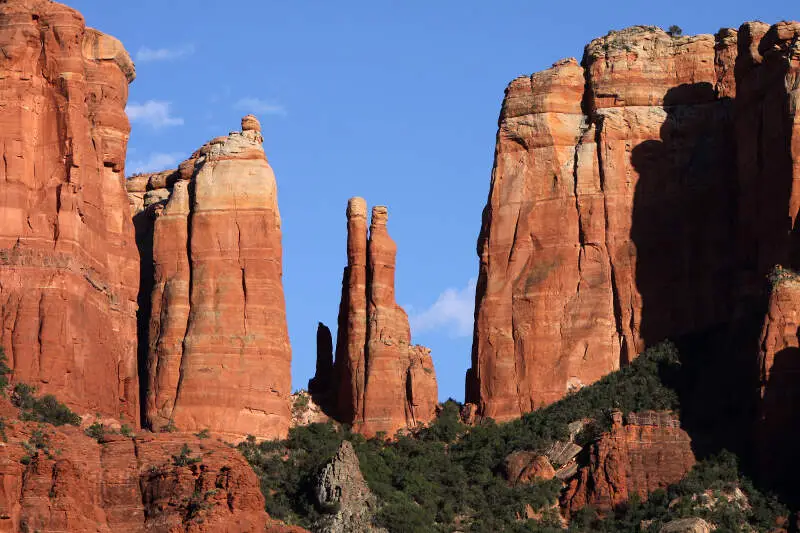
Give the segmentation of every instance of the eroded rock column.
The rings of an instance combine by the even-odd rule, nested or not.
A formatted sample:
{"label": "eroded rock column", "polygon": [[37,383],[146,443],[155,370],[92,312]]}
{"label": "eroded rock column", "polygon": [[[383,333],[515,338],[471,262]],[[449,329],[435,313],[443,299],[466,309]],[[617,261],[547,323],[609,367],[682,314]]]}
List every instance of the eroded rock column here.
{"label": "eroded rock column", "polygon": [[[286,436],[290,420],[289,406],[291,351],[288,337],[282,281],[282,256],[280,222],[275,177],[263,151],[260,125],[254,116],[244,117],[241,131],[210,141],[174,170],[131,179],[131,204],[152,220],[153,285],[147,344],[147,393],[145,405],[148,422],[155,430],[170,425],[182,430],[209,430],[235,440],[250,434],[262,439]],[[140,190],[142,180],[147,182],[143,196]]]}

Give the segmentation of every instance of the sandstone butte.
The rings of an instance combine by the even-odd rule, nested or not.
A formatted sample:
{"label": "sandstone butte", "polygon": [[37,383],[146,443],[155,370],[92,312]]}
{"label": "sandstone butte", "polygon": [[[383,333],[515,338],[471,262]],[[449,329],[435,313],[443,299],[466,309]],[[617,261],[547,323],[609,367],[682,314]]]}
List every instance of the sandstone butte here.
{"label": "sandstone butte", "polygon": [[290,422],[291,352],[286,321],[282,277],[281,227],[275,177],[265,155],[259,121],[250,114],[242,119],[242,131],[214,139],[199,149],[176,170],[132,177],[127,183],[143,265],[140,295],[142,314],[139,337],[146,424],[155,431],[171,425],[184,431],[205,429],[234,441],[251,434],[261,439],[286,437]]}
{"label": "sandstone butte", "polygon": [[58,427],[16,420],[17,412],[6,399],[0,399],[0,410],[6,422],[0,458],[0,531],[15,532],[21,531],[94,533],[99,532],[220,532],[235,533],[244,532],[301,533],[306,530],[289,527],[268,517],[257,477],[240,452],[217,440],[203,439],[188,433],[146,433],[132,438],[110,433],[97,440],[87,437],[80,428],[69,426]]}
{"label": "sandstone butte", "polygon": [[748,22],[738,30],[726,29],[713,36],[672,37],[654,27],[632,27],[591,41],[581,63],[568,58],[541,72],[511,81],[502,104],[491,185],[477,248],[480,261],[472,361],[466,382],[466,401],[478,404],[478,415],[504,421],[550,403],[628,363],[646,347],[662,340],[733,324],[747,313],[758,324],[766,308],[759,300],[766,275],[776,263],[795,268],[799,260],[796,223],[800,200],[800,23],[783,22],[775,25]]}
{"label": "sandstone butte", "polygon": [[134,65],[119,40],[87,27],[82,16],[71,8],[45,0],[10,0],[0,3],[0,147],[3,163],[0,167],[0,340],[15,379],[33,384],[43,392],[54,394],[81,414],[97,413],[139,425],[139,390],[136,351],[136,296],[139,261],[125,195],[124,168],[130,126],[125,111],[129,84],[135,77]]}
{"label": "sandstone butte", "polygon": [[387,231],[388,210],[383,206],[374,206],[369,231],[367,227],[367,205],[364,199],[356,197],[349,200],[347,208],[347,266],[344,270],[335,359],[332,365],[330,332],[321,324],[318,336],[317,373],[308,386],[312,394],[341,422],[353,425],[353,429],[370,437],[382,432],[391,437],[400,429],[411,429],[434,420],[438,403],[438,388],[430,349],[412,344],[407,314],[395,301],[394,286],[397,248]]}
{"label": "sandstone butte", "polygon": [[613,422],[611,429],[590,446],[587,463],[570,482],[562,496],[561,505],[566,513],[573,513],[589,504],[602,513],[608,513],[634,496],[638,496],[642,502],[646,500],[649,493],[680,481],[694,465],[695,461],[689,436],[680,426],[677,417],[666,412],[629,413],[624,424],[622,414],[618,411],[612,414]]}

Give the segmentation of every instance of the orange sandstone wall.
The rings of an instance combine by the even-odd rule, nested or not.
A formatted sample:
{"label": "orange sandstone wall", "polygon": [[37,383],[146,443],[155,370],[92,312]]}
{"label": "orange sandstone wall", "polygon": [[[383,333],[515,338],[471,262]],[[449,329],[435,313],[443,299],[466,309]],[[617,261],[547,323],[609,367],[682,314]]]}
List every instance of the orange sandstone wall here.
{"label": "orange sandstone wall", "polygon": [[153,270],[143,269],[143,303],[149,306],[148,323],[140,329],[146,388],[145,407],[146,423],[156,430],[171,424],[182,430],[208,429],[229,439],[239,439],[251,434],[259,438],[276,438],[286,436],[290,422],[291,360],[282,283],[282,252],[276,181],[263,150],[260,124],[250,115],[242,120],[242,131],[210,141],[173,171],[135,177],[128,181],[129,198],[135,215],[143,257],[152,257]]}
{"label": "orange sandstone wall", "polygon": [[124,185],[124,165],[130,126],[124,110],[130,82],[135,78],[134,66],[122,45],[114,38],[87,27],[80,13],[63,5],[43,0],[11,0],[0,3],[0,103],[0,147],[3,163],[0,167],[0,339],[16,379],[36,385],[42,392],[53,393],[81,414],[98,412],[139,425],[139,389],[136,364],[136,299],[139,263]]}

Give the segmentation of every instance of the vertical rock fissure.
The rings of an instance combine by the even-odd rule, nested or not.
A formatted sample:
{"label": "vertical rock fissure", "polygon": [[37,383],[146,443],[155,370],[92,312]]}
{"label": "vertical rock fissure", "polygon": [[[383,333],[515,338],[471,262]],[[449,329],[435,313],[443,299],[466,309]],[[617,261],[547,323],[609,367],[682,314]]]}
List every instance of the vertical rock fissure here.
{"label": "vertical rock fissure", "polygon": [[[630,363],[627,353],[627,340],[623,333],[622,314],[622,304],[619,292],[615,267],[611,255],[611,248],[609,240],[610,230],[608,195],[606,188],[606,180],[602,150],[603,115],[595,115],[591,119],[596,127],[595,138],[597,161],[600,189],[603,194],[603,205],[605,252],[609,268],[611,287],[611,293],[616,333],[620,341],[619,346],[619,367]],[[586,76],[588,80],[588,70]]]}
{"label": "vertical rock fissure", "polygon": [[174,416],[175,409],[179,402],[187,365],[186,356],[188,349],[187,343],[190,338],[189,333],[192,322],[192,316],[194,308],[194,267],[192,255],[193,220],[196,208],[194,180],[190,180],[187,186],[189,211],[187,215],[187,232],[186,249],[187,263],[189,267],[188,272],[188,286],[189,308],[182,344],[179,378],[177,383],[172,411],[169,418],[171,422]]}
{"label": "vertical rock fissure", "polygon": [[243,309],[244,331],[246,337],[248,330],[248,315],[247,311],[248,303],[248,295],[247,290],[245,266],[242,261],[242,253],[241,230],[238,218],[235,222],[237,233],[237,244],[238,262],[241,272],[241,283],[243,295]]}

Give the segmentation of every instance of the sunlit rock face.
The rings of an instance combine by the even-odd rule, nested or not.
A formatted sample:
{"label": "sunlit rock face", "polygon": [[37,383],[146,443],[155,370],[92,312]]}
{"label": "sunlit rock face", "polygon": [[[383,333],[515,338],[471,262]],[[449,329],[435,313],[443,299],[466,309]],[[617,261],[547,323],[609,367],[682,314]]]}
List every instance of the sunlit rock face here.
{"label": "sunlit rock face", "polygon": [[347,208],[347,250],[348,264],[344,271],[335,360],[331,366],[330,332],[321,324],[318,350],[317,373],[308,386],[315,397],[337,420],[352,425],[354,430],[371,437],[381,432],[392,438],[398,430],[414,429],[435,419],[438,402],[438,387],[430,350],[422,346],[411,345],[411,335],[407,313],[396,303],[394,291],[397,247],[387,231],[388,211],[385,206],[375,206],[372,210],[370,225],[367,227],[367,204],[364,199],[356,197],[349,200]]}
{"label": "sunlit rock face", "polygon": [[508,86],[501,111],[492,179],[478,244],[480,263],[472,360],[465,394],[483,416],[505,421],[552,402],[633,360],[645,347],[667,338],[675,338],[733,324],[748,313],[758,315],[765,274],[777,263],[792,265],[796,260],[794,229],[799,203],[794,184],[800,176],[797,23],[766,24],[747,23],[738,30],[721,30],[718,34],[675,38],[654,27],[635,27],[612,33],[587,45],[582,62],[564,59],[545,71],[516,79]]}
{"label": "sunlit rock face", "polygon": [[13,379],[33,384],[43,392],[55,394],[81,414],[98,413],[139,425],[139,390],[136,357],[136,299],[139,263],[124,185],[124,165],[130,126],[124,110],[135,69],[126,51],[117,39],[87,27],[82,16],[70,7],[44,0],[10,0],[0,3],[0,143],[0,340],[13,371]]}
{"label": "sunlit rock face", "polygon": [[250,434],[262,439],[286,436],[290,423],[291,357],[282,284],[281,230],[275,177],[265,155],[259,122],[249,115],[242,120],[242,131],[209,141],[175,170],[135,177],[128,181],[130,200],[137,226],[141,256],[149,259],[153,269],[143,268],[141,299],[145,324],[140,323],[140,351],[145,362],[142,372],[146,393],[144,408],[147,424],[157,430],[171,425],[183,430],[207,429],[236,441]]}

